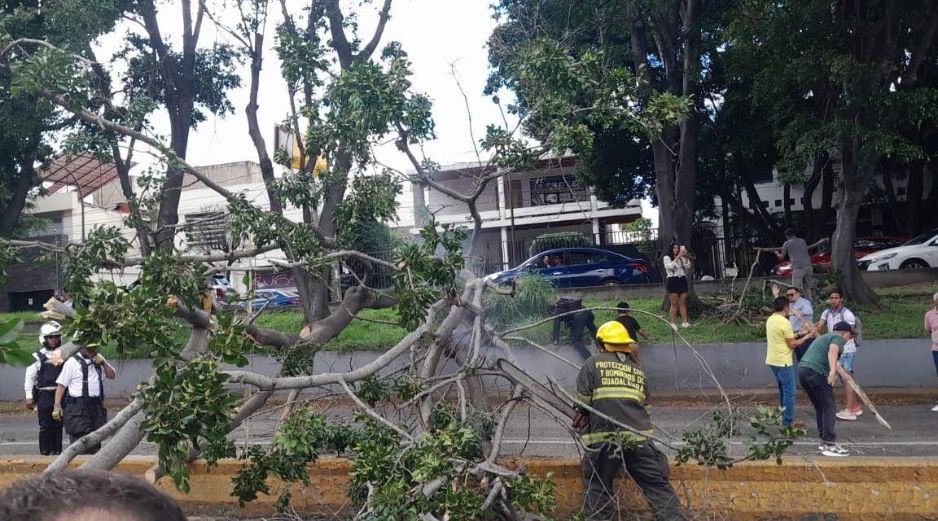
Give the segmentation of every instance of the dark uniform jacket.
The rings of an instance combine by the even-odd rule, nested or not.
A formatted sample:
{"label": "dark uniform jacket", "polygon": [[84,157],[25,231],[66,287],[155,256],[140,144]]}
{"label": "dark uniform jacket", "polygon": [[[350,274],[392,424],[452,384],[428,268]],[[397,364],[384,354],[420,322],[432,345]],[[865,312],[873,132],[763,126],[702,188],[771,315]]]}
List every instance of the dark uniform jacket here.
{"label": "dark uniform jacket", "polygon": [[[636,364],[624,353],[601,352],[592,356],[585,361],[579,372],[577,380],[577,395],[578,399],[598,411],[649,436],[653,431],[648,410],[648,396],[645,384],[645,375],[640,366]],[[630,432],[595,414],[589,414],[589,421],[581,433],[582,442],[587,446],[599,443],[611,438],[622,440],[644,441],[648,438]]]}

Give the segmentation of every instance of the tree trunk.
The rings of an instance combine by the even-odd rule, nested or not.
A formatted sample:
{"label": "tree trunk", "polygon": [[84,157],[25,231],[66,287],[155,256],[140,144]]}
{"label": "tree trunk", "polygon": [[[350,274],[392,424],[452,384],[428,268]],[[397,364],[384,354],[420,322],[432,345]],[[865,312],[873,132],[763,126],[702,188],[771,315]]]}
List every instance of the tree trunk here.
{"label": "tree trunk", "polygon": [[815,191],[820,185],[828,163],[830,159],[828,154],[824,153],[815,158],[812,167],[812,173],[808,180],[804,186],[802,201],[803,211],[803,220],[802,225],[805,229],[803,233],[806,241],[811,245],[820,238],[814,232],[816,216],[817,211],[813,207],[813,196]]}
{"label": "tree trunk", "polygon": [[834,178],[835,175],[832,164],[828,161],[823,165],[819,181],[821,189],[821,202],[819,208],[812,211],[808,218],[807,227],[807,232],[808,242],[812,243],[824,237],[828,237],[826,226],[835,210],[833,206]]}
{"label": "tree trunk", "polygon": [[792,225],[791,204],[790,205],[791,195],[791,182],[785,182],[783,189],[783,197],[784,219],[785,227],[789,229]]}
{"label": "tree trunk", "polygon": [[9,202],[4,209],[3,215],[0,218],[0,237],[10,237],[25,206],[28,195],[35,182],[34,168],[32,155],[28,155],[23,158],[21,167],[11,194]]}
{"label": "tree trunk", "polygon": [[[931,226],[930,222],[921,223],[921,216],[925,215],[923,207],[924,183],[924,162],[920,161],[914,161],[907,167],[908,177],[906,195],[906,200],[904,208],[904,227],[901,231],[908,237],[913,237],[919,233],[921,228]],[[932,191],[934,193],[936,188],[933,184]]]}
{"label": "tree trunk", "polygon": [[877,305],[878,297],[868,286],[861,275],[854,256],[854,243],[856,235],[856,222],[865,193],[873,176],[876,161],[871,159],[872,154],[863,150],[857,151],[853,143],[846,140],[847,144],[842,147],[842,196],[836,208],[837,225],[832,236],[832,268],[841,274],[841,288],[850,302],[862,305]]}
{"label": "tree trunk", "polygon": [[895,161],[889,160],[885,160],[882,164],[882,174],[884,185],[884,189],[888,203],[886,209],[895,226],[895,230],[903,230],[905,226],[902,215],[900,215],[900,206],[896,196],[893,178],[896,170],[899,166]]}
{"label": "tree trunk", "polygon": [[[927,168],[931,176],[931,187],[925,203],[925,208],[934,208],[938,207],[938,169],[935,168],[935,165],[929,165]],[[926,212],[929,216],[928,225],[931,226],[938,224],[938,218],[935,214],[938,212]]]}

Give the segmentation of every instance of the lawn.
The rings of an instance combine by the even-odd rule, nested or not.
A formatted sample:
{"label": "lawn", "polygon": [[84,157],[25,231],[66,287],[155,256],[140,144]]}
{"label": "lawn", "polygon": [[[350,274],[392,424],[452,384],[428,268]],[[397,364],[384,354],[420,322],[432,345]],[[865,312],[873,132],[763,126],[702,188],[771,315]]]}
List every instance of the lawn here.
{"label": "lawn", "polygon": [[[934,283],[878,290],[881,300],[880,310],[853,308],[862,318],[864,339],[887,338],[926,338],[922,329],[922,316],[931,305],[931,295],[938,290],[938,282]],[[372,321],[397,322],[396,312],[390,309],[376,310],[366,309],[359,314],[363,320],[356,319],[337,337],[330,341],[325,348],[329,350],[341,350],[386,349],[398,342],[408,332],[401,327]],[[760,341],[764,340],[764,330],[760,319],[751,326],[737,323],[723,324],[720,320],[705,316],[692,320],[692,327],[680,331],[688,340],[695,343],[714,343]],[[634,311],[633,315],[656,343],[669,343],[677,339],[665,322],[641,312],[648,312],[660,317],[666,316],[660,311],[661,298],[630,298],[624,288],[622,298],[627,299]],[[257,319],[257,324],[262,327],[287,332],[299,332],[303,316],[297,310],[266,312]],[[547,322],[520,334],[545,345],[549,341],[551,324]],[[613,307],[620,299],[602,301],[593,299],[584,300],[586,307]],[[0,320],[15,318],[33,320],[39,317],[33,313],[0,314]],[[613,311],[595,310],[597,325],[614,317]],[[22,345],[33,347],[37,339],[31,334],[20,337]],[[815,301],[815,317],[819,315],[826,303]],[[180,341],[185,341],[185,333],[180,330]]]}

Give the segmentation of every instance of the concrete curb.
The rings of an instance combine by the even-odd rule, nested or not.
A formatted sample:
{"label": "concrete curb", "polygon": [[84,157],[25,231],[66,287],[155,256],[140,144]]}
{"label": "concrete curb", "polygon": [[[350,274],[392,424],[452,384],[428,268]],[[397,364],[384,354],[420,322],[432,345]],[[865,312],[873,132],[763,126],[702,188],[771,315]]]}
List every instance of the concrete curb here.
{"label": "concrete curb", "polygon": [[[671,480],[687,509],[717,515],[725,519],[784,519],[808,517],[812,519],[828,514],[839,520],[938,519],[938,458],[887,458],[855,457],[836,459],[792,456],[780,465],[771,462],[750,462],[739,464],[728,470],[706,472],[698,466],[672,466]],[[232,517],[271,512],[282,485],[271,480],[273,496],[263,496],[242,510],[231,494],[230,479],[243,463],[235,460],[227,460],[210,470],[202,464],[193,465],[190,494],[176,492],[169,480],[163,479],[158,486],[181,502],[189,512],[205,511]],[[309,466],[310,486],[292,485],[293,505],[301,513],[353,515],[354,511],[345,494],[348,483],[349,464],[345,459],[324,458]],[[557,486],[558,516],[562,518],[577,511],[580,491],[580,469],[578,460],[549,458],[505,459],[509,466],[522,465],[535,475],[551,475]],[[50,462],[50,458],[38,457],[14,458],[0,458],[0,489],[24,475],[38,473]],[[647,505],[634,485],[628,484],[620,488],[623,509],[632,512],[647,510]],[[131,457],[122,462],[116,470],[141,476],[155,461],[150,457]]]}

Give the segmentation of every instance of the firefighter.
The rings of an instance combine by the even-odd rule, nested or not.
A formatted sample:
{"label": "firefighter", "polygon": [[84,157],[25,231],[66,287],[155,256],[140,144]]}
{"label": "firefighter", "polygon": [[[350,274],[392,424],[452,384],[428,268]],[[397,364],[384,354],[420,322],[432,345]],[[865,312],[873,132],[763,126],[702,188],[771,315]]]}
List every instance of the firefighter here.
{"label": "firefighter", "polygon": [[[107,412],[103,404],[104,396],[103,378],[116,379],[116,371],[103,356],[98,353],[96,348],[91,346],[83,346],[80,351],[65,361],[60,374],[56,381],[57,386],[54,403],[53,418],[63,419],[63,399],[64,397],[64,428],[73,443],[107,423]],[[94,454],[101,448],[99,443],[88,447],[85,453]]]}
{"label": "firefighter", "polygon": [[596,334],[599,352],[586,360],[580,370],[577,379],[577,399],[598,412],[634,429],[638,434],[625,429],[608,420],[581,408],[574,420],[574,427],[579,429],[585,450],[582,462],[583,489],[582,510],[588,520],[611,520],[618,514],[613,485],[614,478],[623,466],[645,495],[656,521],[687,521],[680,509],[679,501],[669,481],[669,466],[666,456],[659,451],[648,437],[653,431],[649,415],[644,373],[633,353],[637,346],[625,327],[619,321],[609,321],[600,326]]}
{"label": "firefighter", "polygon": [[61,346],[60,324],[54,321],[45,322],[40,328],[39,337],[41,347],[33,355],[35,362],[28,367],[25,374],[24,389],[26,398],[25,407],[30,410],[36,409],[38,413],[39,435],[39,447],[41,455],[59,455],[62,450],[62,422],[53,419],[54,398],[56,387],[56,381],[61,371],[61,366],[54,364],[51,359],[54,351]]}

